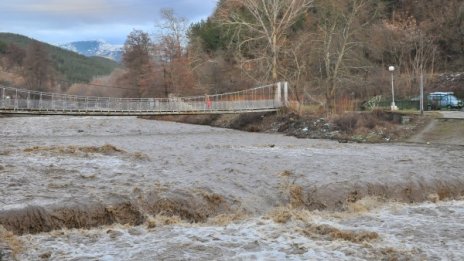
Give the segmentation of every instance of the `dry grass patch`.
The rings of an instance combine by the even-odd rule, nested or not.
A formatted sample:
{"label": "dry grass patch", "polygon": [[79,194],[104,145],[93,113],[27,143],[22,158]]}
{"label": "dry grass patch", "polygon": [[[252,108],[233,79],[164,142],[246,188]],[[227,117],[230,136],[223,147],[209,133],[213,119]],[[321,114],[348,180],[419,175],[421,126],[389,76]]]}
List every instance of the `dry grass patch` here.
{"label": "dry grass patch", "polygon": [[[22,243],[15,234],[7,230],[2,226],[0,224],[0,244],[2,243],[6,244],[9,249],[10,249],[13,255],[14,256],[15,256],[21,252],[22,252],[23,248],[23,244]],[[2,259],[0,255],[0,260]]]}
{"label": "dry grass patch", "polygon": [[0,156],[7,156],[11,154],[11,151],[7,150],[0,150]]}
{"label": "dry grass patch", "polygon": [[301,209],[294,209],[290,207],[279,207],[270,211],[266,216],[266,218],[271,218],[274,222],[283,224],[289,222],[290,220],[301,221],[304,223],[308,223],[312,222],[313,218],[313,216],[312,212],[307,210]]}
{"label": "dry grass patch", "polygon": [[215,193],[211,193],[204,191],[202,193],[203,197],[207,200],[208,203],[215,205],[219,205],[225,201],[223,196],[219,194]]}
{"label": "dry grass patch", "polygon": [[225,214],[221,214],[213,217],[209,219],[207,223],[212,225],[216,225],[223,226],[230,224],[237,221],[245,219],[247,216],[246,214],[242,212],[238,212],[238,213]]}
{"label": "dry grass patch", "polygon": [[377,208],[385,204],[385,201],[377,197],[372,197],[368,196],[354,202],[348,202],[347,205],[347,209],[349,213],[364,213],[376,208]]}
{"label": "dry grass patch", "polygon": [[427,197],[427,200],[431,202],[436,203],[439,201],[440,201],[440,196],[436,193],[431,193],[433,194],[429,194]]}
{"label": "dry grass patch", "polygon": [[312,237],[322,236],[330,240],[336,240],[338,239],[355,243],[361,243],[370,241],[378,239],[379,237],[378,233],[374,232],[362,231],[342,230],[331,226],[323,224],[324,225],[310,225],[303,229],[303,234],[307,236]]}
{"label": "dry grass patch", "polygon": [[290,170],[286,170],[279,174],[280,177],[288,177],[293,176],[293,172],[289,171]]}
{"label": "dry grass patch", "polygon": [[292,217],[292,211],[288,208],[282,207],[278,207],[280,208],[273,209],[268,215],[268,217],[272,219],[274,222],[279,223],[287,223]]}
{"label": "dry grass patch", "polygon": [[298,185],[293,184],[288,187],[289,194],[290,204],[293,208],[303,207],[305,205],[303,189],[302,187]]}
{"label": "dry grass patch", "polygon": [[305,206],[304,191],[303,187],[299,185],[295,184],[298,177],[297,178],[292,171],[286,170],[277,175],[281,178],[280,187],[280,191],[286,198],[288,202],[292,208],[300,208]]}
{"label": "dry grass patch", "polygon": [[22,151],[29,153],[47,152],[59,154],[76,154],[80,153],[95,154],[101,154],[108,155],[118,153],[126,153],[125,151],[114,146],[109,144],[104,145],[99,147],[95,146],[65,146],[67,147],[59,146],[53,146],[49,147],[35,146],[27,148]]}
{"label": "dry grass patch", "polygon": [[134,152],[136,153],[132,153],[132,157],[137,160],[144,161],[151,159],[149,157],[149,156],[143,153],[139,152]]}
{"label": "dry grass patch", "polygon": [[149,229],[162,226],[180,224],[182,223],[182,219],[178,216],[168,216],[163,214],[159,214],[155,216],[148,216],[146,219],[145,223],[147,227]]}

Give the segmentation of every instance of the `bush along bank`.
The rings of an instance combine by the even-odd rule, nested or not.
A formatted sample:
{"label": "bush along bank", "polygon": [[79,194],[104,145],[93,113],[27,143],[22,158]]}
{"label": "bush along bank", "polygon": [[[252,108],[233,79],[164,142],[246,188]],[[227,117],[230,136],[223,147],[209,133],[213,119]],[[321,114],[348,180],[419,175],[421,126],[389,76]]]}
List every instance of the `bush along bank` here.
{"label": "bush along bank", "polygon": [[405,115],[380,110],[376,110],[371,112],[349,112],[338,115],[324,116],[312,114],[299,115],[292,112],[262,113],[252,113],[232,115],[163,116],[145,117],[146,119],[163,120],[194,124],[206,125],[217,127],[228,128],[252,132],[279,133],[299,138],[326,139],[336,140],[343,143],[347,142],[370,143],[382,143],[400,141],[411,136],[415,133],[427,123],[429,119],[419,117],[416,115]]}

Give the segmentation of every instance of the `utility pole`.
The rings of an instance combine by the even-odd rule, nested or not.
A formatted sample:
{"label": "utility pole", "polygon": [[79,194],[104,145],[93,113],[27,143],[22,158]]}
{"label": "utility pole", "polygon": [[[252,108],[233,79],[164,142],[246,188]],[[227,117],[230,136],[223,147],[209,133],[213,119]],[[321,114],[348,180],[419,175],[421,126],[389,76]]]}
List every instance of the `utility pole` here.
{"label": "utility pole", "polygon": [[422,117],[424,114],[424,76],[422,71],[421,70],[420,81],[420,113]]}
{"label": "utility pole", "polygon": [[393,111],[398,110],[398,108],[395,103],[394,86],[394,75],[395,67],[393,66],[389,66],[389,68],[388,68],[391,73],[391,85],[392,97],[391,110]]}

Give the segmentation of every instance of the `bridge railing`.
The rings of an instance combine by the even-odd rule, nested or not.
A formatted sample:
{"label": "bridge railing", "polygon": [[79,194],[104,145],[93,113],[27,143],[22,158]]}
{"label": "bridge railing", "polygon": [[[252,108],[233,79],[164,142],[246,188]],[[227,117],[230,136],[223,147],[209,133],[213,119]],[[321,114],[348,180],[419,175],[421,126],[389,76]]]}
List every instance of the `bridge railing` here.
{"label": "bridge railing", "polygon": [[234,112],[260,110],[270,110],[285,106],[287,97],[287,87],[286,83],[277,83],[240,91],[220,94],[183,97],[157,98],[123,98],[78,96],[74,95],[42,92],[33,91],[8,87],[0,86],[0,110],[21,111],[30,111],[63,113],[78,112],[107,112],[105,113],[118,112],[123,113],[152,112],[161,114],[166,113],[183,113]]}

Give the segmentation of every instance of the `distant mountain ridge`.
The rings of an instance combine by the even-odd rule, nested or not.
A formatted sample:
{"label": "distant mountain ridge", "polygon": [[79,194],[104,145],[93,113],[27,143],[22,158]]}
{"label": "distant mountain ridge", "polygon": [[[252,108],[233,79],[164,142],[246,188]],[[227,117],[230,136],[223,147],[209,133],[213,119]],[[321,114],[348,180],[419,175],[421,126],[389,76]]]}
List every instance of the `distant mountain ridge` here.
{"label": "distant mountain ridge", "polygon": [[89,57],[96,56],[108,58],[120,63],[122,59],[122,45],[113,45],[101,40],[97,40],[93,41],[78,41],[65,44],[58,46],[60,47],[80,54]]}

